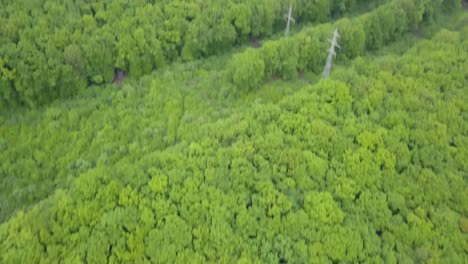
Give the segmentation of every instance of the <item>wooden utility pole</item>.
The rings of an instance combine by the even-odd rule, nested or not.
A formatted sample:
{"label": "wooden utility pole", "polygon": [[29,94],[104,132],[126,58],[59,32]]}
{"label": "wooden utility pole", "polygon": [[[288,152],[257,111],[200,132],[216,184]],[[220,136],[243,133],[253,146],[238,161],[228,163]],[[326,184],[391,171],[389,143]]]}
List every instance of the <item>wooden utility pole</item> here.
{"label": "wooden utility pole", "polygon": [[288,15],[285,15],[285,16],[287,19],[287,24],[285,34],[286,39],[289,35],[290,28],[290,24],[291,22],[295,23],[295,21],[293,17],[292,16],[292,2],[290,2],[289,10]]}
{"label": "wooden utility pole", "polygon": [[328,56],[326,64],[324,70],[323,75],[323,79],[327,79],[330,74],[333,59],[336,55],[335,48],[337,48],[341,49],[340,45],[338,43],[339,37],[340,39],[340,34],[338,33],[338,29],[334,29],[336,30],[333,33],[333,39],[328,41],[331,43],[331,47],[330,47]]}

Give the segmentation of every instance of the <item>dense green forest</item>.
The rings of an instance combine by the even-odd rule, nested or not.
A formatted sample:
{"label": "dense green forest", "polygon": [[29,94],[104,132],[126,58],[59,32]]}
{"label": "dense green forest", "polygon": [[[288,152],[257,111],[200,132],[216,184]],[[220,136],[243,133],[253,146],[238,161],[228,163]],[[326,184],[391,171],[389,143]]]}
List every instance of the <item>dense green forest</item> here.
{"label": "dense green forest", "polygon": [[[5,103],[27,104],[33,106],[47,102],[58,97],[68,96],[90,84],[107,83],[112,80],[115,68],[127,70],[133,77],[139,77],[171,62],[179,60],[187,61],[219,53],[248,39],[270,36],[284,26],[283,16],[289,0],[240,0],[232,1],[206,0],[202,1],[182,0],[147,1],[121,0],[103,0],[99,1],[81,0],[70,1],[48,0],[7,0],[0,2],[0,44],[0,71],[4,77],[0,85],[0,99]],[[294,5],[299,7],[296,17],[301,24],[323,22],[356,11],[358,4],[374,6],[387,0],[319,0],[314,2],[306,0],[295,0]]]}
{"label": "dense green forest", "polygon": [[[4,0],[0,5],[0,263],[415,263],[467,263],[468,248],[468,2],[459,0],[292,0],[295,23],[289,37],[284,37],[289,0],[173,1],[111,0]],[[330,78],[321,80],[332,33],[337,28],[341,36]],[[129,75],[119,84],[111,83],[119,69]]]}

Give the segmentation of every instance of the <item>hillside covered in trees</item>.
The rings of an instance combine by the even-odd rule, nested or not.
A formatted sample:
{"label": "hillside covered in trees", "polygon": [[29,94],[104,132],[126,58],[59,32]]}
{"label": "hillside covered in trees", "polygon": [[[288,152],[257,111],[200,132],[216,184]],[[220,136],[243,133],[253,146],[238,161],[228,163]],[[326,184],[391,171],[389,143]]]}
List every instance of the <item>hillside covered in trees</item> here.
{"label": "hillside covered in trees", "polygon": [[[459,0],[292,0],[294,21],[289,37],[283,37],[290,0],[176,1],[82,0],[4,0],[0,5],[0,263],[466,263],[468,252],[468,2]],[[321,78],[334,29],[341,34],[330,78]],[[112,84],[117,72],[125,73],[125,80]]]}

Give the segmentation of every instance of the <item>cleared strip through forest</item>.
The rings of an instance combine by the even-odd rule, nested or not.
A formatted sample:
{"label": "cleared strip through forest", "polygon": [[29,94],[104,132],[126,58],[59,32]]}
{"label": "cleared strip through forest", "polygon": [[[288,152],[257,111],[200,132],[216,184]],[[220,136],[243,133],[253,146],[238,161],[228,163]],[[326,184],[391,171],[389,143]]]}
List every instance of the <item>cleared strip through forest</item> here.
{"label": "cleared strip through forest", "polygon": [[[18,105],[35,106],[48,103],[56,98],[71,97],[91,84],[107,84],[113,80],[116,69],[125,70],[132,77],[138,78],[175,61],[188,61],[224,52],[252,37],[263,38],[284,30],[283,14],[290,1],[267,0],[221,1],[166,1],[150,4],[139,1],[99,1],[94,3],[47,1],[22,1],[5,2],[0,14],[0,43],[0,73],[4,76],[0,80],[0,99],[2,108]],[[297,1],[295,15],[298,21],[324,22],[334,17],[339,17],[357,8],[351,4],[368,5],[367,1],[341,1],[338,7],[333,0],[321,0],[319,5],[312,1]]]}
{"label": "cleared strip through forest", "polygon": [[[278,263],[280,258],[295,263],[306,263],[308,259],[320,257],[319,262],[361,262],[370,259],[380,262],[402,260],[409,263],[415,260],[441,262],[449,258],[456,264],[464,257],[464,238],[457,223],[466,207],[463,181],[465,139],[459,126],[466,126],[466,116],[463,62],[455,55],[468,56],[464,50],[459,50],[458,43],[466,44],[466,34],[443,31],[435,37],[385,64],[388,69],[382,69],[376,60],[361,59],[341,77],[341,81],[327,80],[284,99],[279,104],[255,105],[245,108],[223,122],[205,125],[204,137],[160,151],[152,149],[153,138],[144,131],[137,137],[131,133],[135,128],[115,132],[110,128],[100,132],[96,144],[106,145],[105,134],[113,135],[125,157],[119,160],[103,157],[96,168],[86,168],[85,161],[75,165],[85,168],[68,188],[59,189],[24,212],[19,213],[0,225],[1,263],[48,262],[57,259],[102,263],[109,259],[119,262],[138,259],[172,264],[183,253],[187,259],[198,258],[200,263],[217,262],[223,257],[230,261],[238,257],[246,262]],[[150,118],[139,110],[116,106],[107,110],[123,110],[117,117],[142,118],[130,126]],[[387,71],[405,72],[400,63],[413,71],[411,78]],[[368,93],[360,93],[369,83],[378,84]],[[447,69],[454,69],[456,78],[444,77]],[[60,114],[51,113],[49,122],[60,121]],[[441,108],[434,108],[425,101],[437,103]],[[440,85],[447,85],[448,93],[440,90]],[[447,144],[452,137],[457,139],[451,147]],[[430,86],[425,86],[428,76],[433,81]],[[271,246],[270,241],[279,241],[277,247]],[[427,73],[420,66],[430,66]],[[450,115],[461,110],[463,115]],[[459,225],[466,228],[466,220]]]}
{"label": "cleared strip through forest", "polygon": [[232,60],[227,67],[227,78],[240,90],[252,90],[273,76],[277,76],[286,79],[296,78],[298,71],[308,70],[317,73],[322,71],[327,55],[329,45],[328,40],[336,27],[341,35],[340,44],[342,48],[340,55],[349,58],[354,58],[369,50],[376,50],[406,33],[419,27],[425,19],[429,19],[442,3],[434,1],[422,1],[394,0],[377,8],[373,11],[351,19],[347,18],[341,19],[333,24],[325,24],[314,27],[308,27],[291,37],[265,43],[260,49],[249,49],[244,52],[234,55]]}
{"label": "cleared strip through forest", "polygon": [[[49,138],[48,133],[35,134],[28,144],[35,145],[39,151],[24,157],[19,153],[11,153],[7,155],[8,160],[12,159],[12,163],[21,162],[21,166],[16,163],[17,169],[29,166],[37,171],[31,175],[22,175],[12,180],[17,186],[16,194],[11,192],[9,187],[2,193],[6,196],[5,200],[11,202],[7,209],[3,211],[7,214],[15,210],[19,203],[13,199],[13,195],[24,198],[29,197],[27,202],[21,202],[22,206],[28,205],[46,197],[57,186],[65,186],[71,171],[73,177],[83,170],[97,165],[90,160],[97,160],[103,157],[94,157],[93,151],[97,153],[101,152],[99,140],[105,141],[107,132],[99,131],[84,131],[77,129],[84,134],[85,142],[75,145],[76,149],[62,149],[54,145],[49,146],[48,150],[43,150],[42,143]],[[273,47],[273,54],[288,57],[286,61],[292,63],[278,66],[278,57],[273,57],[270,68],[265,67],[263,76],[268,76],[268,73],[280,74],[284,79],[291,78],[297,74],[297,67],[304,67],[320,72],[322,68],[321,60],[325,61],[326,51],[326,39],[335,26],[331,24],[327,24],[316,27],[306,28],[301,32],[292,36],[287,40],[282,40],[267,42],[261,49],[242,52],[233,56],[247,57],[251,52],[266,64],[270,60],[266,55],[269,47]],[[153,110],[157,112],[149,114],[152,118],[152,123],[146,125],[146,130],[155,137],[157,149],[164,149],[180,140],[184,140],[183,134],[177,136],[181,118],[188,118],[187,114],[180,111],[181,99],[185,97],[185,91],[179,87],[171,86],[171,91],[160,84],[154,92],[149,89],[150,95],[140,95],[146,100],[145,105],[159,105]],[[133,88],[125,88],[112,97],[111,102],[107,99],[94,105],[90,104],[90,100],[85,100],[81,113],[74,113],[70,115],[75,120],[77,115],[83,115],[92,119],[108,115],[110,125],[104,124],[99,128],[106,131],[120,125],[121,120],[113,112],[119,112],[113,108],[117,105],[130,108],[135,108],[135,101],[127,100],[126,97],[135,92]],[[346,19],[338,21],[337,25],[367,21],[385,16],[384,11],[405,4],[409,4],[408,8],[415,7],[410,1],[395,0],[369,13],[356,18],[350,21]],[[29,125],[21,129],[26,130],[47,131],[52,124],[58,125],[61,116],[69,116],[69,110],[59,110],[51,107],[45,111],[45,117],[41,125]],[[317,59],[313,54],[307,53],[309,57],[301,56],[300,61],[295,61],[295,56],[289,56],[288,50],[283,48],[283,44],[298,48],[294,43],[295,39],[307,44],[301,48],[314,47],[309,50],[325,55],[321,59]],[[342,45],[345,53],[352,57],[363,52],[362,47],[362,40],[346,39],[351,36],[355,36],[353,31],[348,32],[342,31],[343,38]],[[76,128],[81,126],[75,121],[70,121],[71,132],[63,131],[63,141],[76,141]],[[219,72],[215,70],[206,74],[205,78],[213,79],[212,87],[221,87],[225,85],[223,78],[218,78]],[[45,153],[49,156],[56,157],[68,157],[63,164],[48,164],[43,161],[43,154],[39,153]],[[48,180],[42,181],[37,181],[35,190],[30,189],[28,185],[31,181],[29,177]],[[372,38],[364,43],[370,47],[378,48],[381,46],[373,46],[381,40]],[[73,150],[83,153],[83,159],[76,160]],[[360,43],[355,51],[345,50],[347,46],[356,44]],[[152,75],[147,78],[156,78],[150,82],[150,87],[157,83],[159,76]],[[202,96],[195,96],[200,106],[207,99]],[[231,63],[226,72],[227,76],[233,75]],[[406,30],[389,32],[395,38],[395,32],[403,35]],[[120,128],[132,134],[131,127]],[[379,34],[376,28],[368,35]],[[167,86],[174,82],[170,80],[162,83]],[[105,153],[119,153],[119,151],[112,150]],[[425,9],[414,10],[421,14]],[[106,112],[102,115],[96,108]],[[247,65],[239,65],[240,70]],[[84,127],[94,127],[92,124]],[[91,119],[84,122],[93,122]],[[16,136],[19,140],[22,135]],[[258,82],[263,82],[267,77]],[[123,157],[120,153],[119,160]],[[421,20],[414,22],[419,24]],[[277,52],[276,48],[283,52]],[[197,130],[196,126],[191,130]],[[117,145],[112,147],[118,149]],[[310,62],[306,60],[312,58]],[[48,123],[51,120],[55,122]],[[387,44],[382,42],[381,45]]]}

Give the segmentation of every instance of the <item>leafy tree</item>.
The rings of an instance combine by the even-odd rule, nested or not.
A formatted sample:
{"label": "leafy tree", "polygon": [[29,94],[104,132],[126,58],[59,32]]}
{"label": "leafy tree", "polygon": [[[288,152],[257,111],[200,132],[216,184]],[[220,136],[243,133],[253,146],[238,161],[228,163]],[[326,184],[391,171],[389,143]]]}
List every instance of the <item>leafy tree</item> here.
{"label": "leafy tree", "polygon": [[244,53],[234,56],[232,60],[228,66],[227,73],[230,79],[233,83],[239,89],[248,91],[257,88],[263,80],[265,64],[260,55],[251,48]]}
{"label": "leafy tree", "polygon": [[192,229],[187,225],[183,219],[175,215],[168,215],[163,222],[160,223],[162,229],[155,229],[149,232],[148,236],[145,239],[145,251],[152,261],[156,263],[165,263],[168,261],[175,261],[177,255],[183,252],[185,248],[191,244],[192,238]]}
{"label": "leafy tree", "polygon": [[312,219],[320,224],[329,225],[333,225],[341,223],[343,221],[344,215],[338,205],[334,200],[330,193],[326,192],[312,192],[305,195],[304,201],[304,207],[306,211],[311,217]]}
{"label": "leafy tree", "polygon": [[364,52],[365,46],[365,33],[362,25],[359,20],[352,20],[345,18],[336,23],[338,28],[341,36],[340,40],[340,44],[343,48],[340,51],[348,58],[354,58],[360,55]]}
{"label": "leafy tree", "polygon": [[330,16],[331,15],[332,1],[328,0],[319,0],[317,1],[304,1],[301,6],[304,6],[304,10],[306,20],[310,20],[318,22],[326,22]]}

